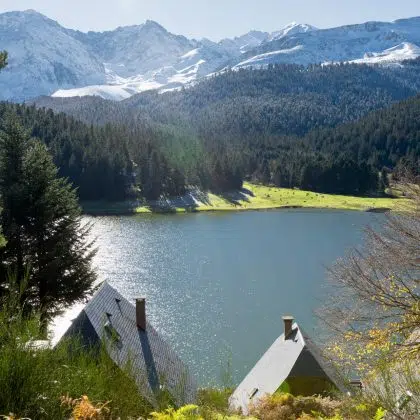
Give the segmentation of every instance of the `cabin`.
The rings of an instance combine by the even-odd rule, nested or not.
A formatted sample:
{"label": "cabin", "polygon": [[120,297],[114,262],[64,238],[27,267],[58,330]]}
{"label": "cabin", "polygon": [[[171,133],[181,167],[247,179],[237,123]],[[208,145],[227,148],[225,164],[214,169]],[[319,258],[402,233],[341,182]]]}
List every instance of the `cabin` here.
{"label": "cabin", "polygon": [[146,302],[144,298],[136,299],[134,306],[116,290],[104,282],[71,325],[57,345],[68,338],[77,337],[83,345],[89,348],[103,346],[110,357],[117,365],[123,369],[129,366],[143,397],[156,407],[163,391],[177,406],[195,402],[197,386],[187,367],[147,320],[146,313]]}
{"label": "cabin", "polygon": [[248,414],[249,406],[255,403],[264,396],[273,394],[277,392],[288,392],[292,394],[306,396],[318,394],[325,395],[334,390],[346,391],[346,387],[336,375],[334,371],[315,344],[294,320],[292,316],[283,316],[284,331],[265,353],[235,390],[229,401],[230,408],[235,411],[240,410],[244,414]]}

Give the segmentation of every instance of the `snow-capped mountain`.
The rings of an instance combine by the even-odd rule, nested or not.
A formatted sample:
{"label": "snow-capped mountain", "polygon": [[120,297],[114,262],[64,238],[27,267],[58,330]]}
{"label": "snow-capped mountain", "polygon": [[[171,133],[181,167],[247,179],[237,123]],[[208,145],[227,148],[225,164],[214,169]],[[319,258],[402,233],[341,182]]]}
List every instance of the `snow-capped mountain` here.
{"label": "snow-capped mountain", "polygon": [[23,13],[15,12],[0,14],[0,49],[9,51],[9,66],[0,73],[0,98],[21,100],[43,94],[50,94],[60,88],[68,88],[96,84],[101,84],[106,82],[104,66],[101,60],[88,52],[83,44],[69,34],[59,24],[34,11],[30,10]]}
{"label": "snow-capped mountain", "polygon": [[177,61],[177,59],[196,46],[196,43],[182,36],[173,35],[156,22],[149,20],[143,24],[136,26],[120,27],[113,31],[109,31],[101,33],[93,32],[84,33],[80,32],[69,31],[73,36],[85,45],[89,52],[102,60],[109,71],[116,74],[121,77],[126,78],[140,74],[144,74],[151,70],[159,69]]}
{"label": "snow-capped mountain", "polygon": [[[294,32],[290,35],[278,37],[249,51],[242,57],[242,61],[236,64],[234,68],[262,66],[272,63],[292,63],[301,64],[342,62],[371,63],[376,62],[371,60],[366,61],[366,57],[384,54],[384,51],[397,47],[400,49],[401,54],[393,55],[400,60],[416,58],[420,55],[412,54],[420,44],[420,16],[409,19],[403,19],[388,23],[384,22],[369,22],[358,25],[351,25],[328,29],[318,30],[313,29],[305,31]],[[405,43],[411,44],[411,49],[401,49],[399,46]]]}
{"label": "snow-capped mountain", "polygon": [[[237,50],[235,54],[219,44],[206,39],[199,41],[191,40],[170,34],[159,25],[154,22],[148,22],[143,26],[129,28],[133,31],[131,39],[127,40],[127,33],[122,37],[118,34],[99,47],[96,43],[91,47],[91,41],[86,42],[94,54],[103,60],[106,74],[106,85],[97,85],[71,89],[60,89],[53,93],[53,97],[60,97],[96,95],[109,99],[121,100],[140,92],[153,89],[170,90],[195,81],[212,73],[221,68],[234,56],[239,55]],[[123,49],[115,48],[119,45],[123,45]],[[135,46],[135,53],[131,51]],[[116,31],[128,29],[122,28]],[[128,51],[122,51],[128,47]],[[105,50],[105,54],[99,52]]]}
{"label": "snow-capped mountain", "polygon": [[420,57],[420,17],[390,22],[371,22],[328,29],[318,29],[310,25],[293,23],[273,33],[252,30],[244,35],[231,39],[225,39],[217,43],[206,39],[195,40],[170,33],[155,21],[147,21],[140,25],[118,28],[112,31],[85,33],[64,28],[54,21],[30,9],[24,12],[12,12],[0,14],[0,49],[9,51],[9,66],[0,73],[0,99],[23,100],[41,95],[68,96],[98,95],[104,98],[122,100],[144,90],[157,89],[164,91],[174,89],[227,68],[260,67],[272,63],[296,63],[301,64],[347,62],[373,64],[399,63],[404,60]]}

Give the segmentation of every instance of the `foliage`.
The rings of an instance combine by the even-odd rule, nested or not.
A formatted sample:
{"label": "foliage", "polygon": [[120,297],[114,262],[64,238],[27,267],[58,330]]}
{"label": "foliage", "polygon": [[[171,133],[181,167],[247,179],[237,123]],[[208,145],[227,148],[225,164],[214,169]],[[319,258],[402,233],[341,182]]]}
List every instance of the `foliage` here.
{"label": "foliage", "polygon": [[22,279],[26,268],[30,271],[24,298],[27,308],[31,307],[41,313],[43,326],[49,318],[67,306],[81,300],[91,291],[95,276],[90,265],[94,252],[88,238],[90,226],[82,224],[80,217],[81,213],[75,191],[65,179],[58,177],[58,171],[53,163],[45,145],[30,139],[15,118],[11,116],[1,136],[0,157],[0,186],[2,211],[1,220],[2,228],[8,243],[1,251],[0,286],[4,288],[9,270],[15,270],[17,279]]}
{"label": "foliage", "polygon": [[420,341],[418,335],[420,324],[419,263],[418,252],[420,244],[420,186],[416,184],[406,184],[404,189],[407,196],[411,196],[412,201],[405,211],[388,215],[385,225],[378,231],[371,228],[367,230],[366,246],[361,250],[355,250],[336,263],[331,272],[335,292],[327,303],[321,316],[330,327],[335,336],[329,349],[342,365],[358,370],[359,374],[366,375],[382,364],[403,360],[417,360],[420,356]]}
{"label": "foliage", "polygon": [[216,409],[212,409],[210,410],[208,406],[204,407],[200,405],[189,405],[182,407],[177,410],[171,407],[161,412],[155,412],[151,413],[152,419],[155,420],[247,420],[258,420],[254,417],[247,417],[236,414],[230,414],[224,411],[225,410],[219,411]]}
{"label": "foliage", "polygon": [[418,367],[419,363],[419,359],[410,360],[410,358],[391,363],[386,361],[379,366],[371,373],[364,378],[365,387],[363,396],[365,400],[375,405],[379,406],[383,409],[378,411],[378,418],[380,416],[379,411],[387,412],[387,418],[392,418],[408,420],[415,419],[420,411],[420,373]]}
{"label": "foliage", "polygon": [[250,413],[257,418],[263,420],[284,420],[292,418],[298,419],[313,418],[333,418],[338,412],[340,407],[340,403],[329,398],[325,398],[316,396],[312,397],[296,397],[286,393],[278,393],[264,397],[251,407]]}
{"label": "foliage", "polygon": [[378,408],[373,419],[374,420],[382,420],[384,419],[387,412],[386,410],[380,407],[381,408]]}
{"label": "foliage", "polygon": [[198,406],[194,405],[187,405],[182,407],[177,410],[171,407],[167,409],[162,412],[151,412],[152,419],[157,420],[204,420],[199,413]]}
{"label": "foliage", "polygon": [[229,398],[232,393],[233,389],[227,389],[208,388],[204,389],[199,389],[197,397],[197,403],[200,408],[200,412],[204,418],[212,418],[216,413],[222,416],[227,416],[229,412]]}
{"label": "foliage", "polygon": [[109,413],[107,406],[110,402],[104,403],[98,403],[96,404],[92,403],[86,395],[85,395],[78,399],[73,399],[67,396],[63,396],[61,399],[61,405],[70,408],[72,411],[72,418],[75,420],[101,420],[106,418]]}
{"label": "foliage", "polygon": [[278,393],[271,396],[267,396],[255,404],[251,409],[251,414],[261,420],[287,420],[291,419],[302,420],[308,420],[312,419],[321,420],[351,420],[382,419],[386,411],[377,402],[367,401],[360,395],[351,397],[346,396],[342,396],[338,399],[334,400],[328,397],[313,396],[309,397],[293,396],[289,394],[282,393]]}
{"label": "foliage", "polygon": [[[73,410],[89,409],[91,401],[109,401],[106,405],[92,405],[91,409],[100,410],[104,415],[108,413],[113,418],[123,418],[147,416],[152,408],[140,395],[131,370],[118,368],[103,349],[99,352],[92,352],[81,346],[78,340],[66,342],[54,349],[41,349],[36,346],[36,341],[39,336],[39,317],[34,316],[30,318],[23,315],[19,294],[11,286],[9,295],[2,298],[0,308],[0,413],[14,413],[16,417],[28,417],[34,419],[67,419]],[[74,401],[71,406],[60,404],[62,395],[67,396],[64,402]],[[90,400],[79,399],[79,395],[89,395]]]}
{"label": "foliage", "polygon": [[0,70],[7,66],[8,62],[8,55],[7,51],[0,51]]}
{"label": "foliage", "polygon": [[0,230],[0,249],[4,247],[5,245],[6,247],[7,242],[6,238],[4,236],[1,232]]}
{"label": "foliage", "polygon": [[415,419],[420,409],[420,378],[418,369],[420,358],[420,300],[419,287],[420,205],[420,187],[418,179],[402,182],[396,189],[412,199],[405,208],[393,214],[389,214],[385,224],[379,229],[368,228],[366,243],[363,249],[351,251],[345,258],[339,260],[333,267],[330,272],[335,289],[320,315],[330,329],[332,336],[328,352],[348,374],[358,374],[362,379],[364,386],[363,401],[377,407],[376,418],[382,418],[386,409],[387,418],[404,419]]}

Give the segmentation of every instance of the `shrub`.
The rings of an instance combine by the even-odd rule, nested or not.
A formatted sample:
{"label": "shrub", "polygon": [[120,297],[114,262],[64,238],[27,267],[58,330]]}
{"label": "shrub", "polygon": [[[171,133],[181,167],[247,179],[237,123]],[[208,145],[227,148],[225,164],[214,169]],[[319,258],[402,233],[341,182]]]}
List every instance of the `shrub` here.
{"label": "shrub", "polygon": [[199,413],[197,405],[187,405],[176,410],[172,407],[167,409],[162,412],[152,412],[151,415],[154,420],[204,420],[202,416]]}
{"label": "shrub", "polygon": [[262,420],[281,420],[315,418],[331,418],[338,414],[340,406],[340,402],[333,400],[328,397],[321,397],[317,396],[309,397],[295,397],[290,394],[284,393],[278,393],[264,398],[251,407],[250,411],[252,415]]}
{"label": "shrub", "polygon": [[79,399],[73,399],[67,396],[61,398],[61,405],[69,408],[72,412],[72,418],[75,420],[101,420],[106,419],[110,411],[107,406],[110,402],[104,403],[99,403],[95,404],[91,402],[87,396],[83,396]]}
{"label": "shrub", "polygon": [[229,409],[229,398],[232,393],[232,389],[226,389],[208,388],[206,389],[200,389],[197,396],[197,402],[201,410],[203,411],[207,410],[212,411],[218,411],[216,412],[227,414]]}

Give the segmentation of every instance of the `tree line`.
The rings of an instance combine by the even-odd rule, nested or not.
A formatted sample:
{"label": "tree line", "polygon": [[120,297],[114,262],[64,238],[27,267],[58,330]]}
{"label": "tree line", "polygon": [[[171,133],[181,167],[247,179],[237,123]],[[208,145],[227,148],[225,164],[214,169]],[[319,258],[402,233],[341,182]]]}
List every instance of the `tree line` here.
{"label": "tree line", "polygon": [[102,126],[88,125],[62,113],[56,115],[52,110],[38,109],[34,106],[0,104],[0,128],[7,112],[15,113],[32,136],[41,139],[46,145],[59,169],[59,175],[68,178],[78,189],[79,197],[83,200],[119,200],[139,198],[157,199],[161,195],[182,195],[189,184],[218,192],[241,188],[244,180],[290,188],[294,187],[328,193],[355,194],[382,193],[387,186],[387,175],[399,166],[409,166],[413,172],[418,172],[420,151],[420,129],[418,117],[420,110],[420,95],[385,109],[373,112],[357,121],[339,125],[333,128],[317,128],[301,137],[290,135],[261,135],[257,138],[249,134],[238,137],[219,138],[194,135],[188,127],[150,124],[127,126],[109,124]]}

